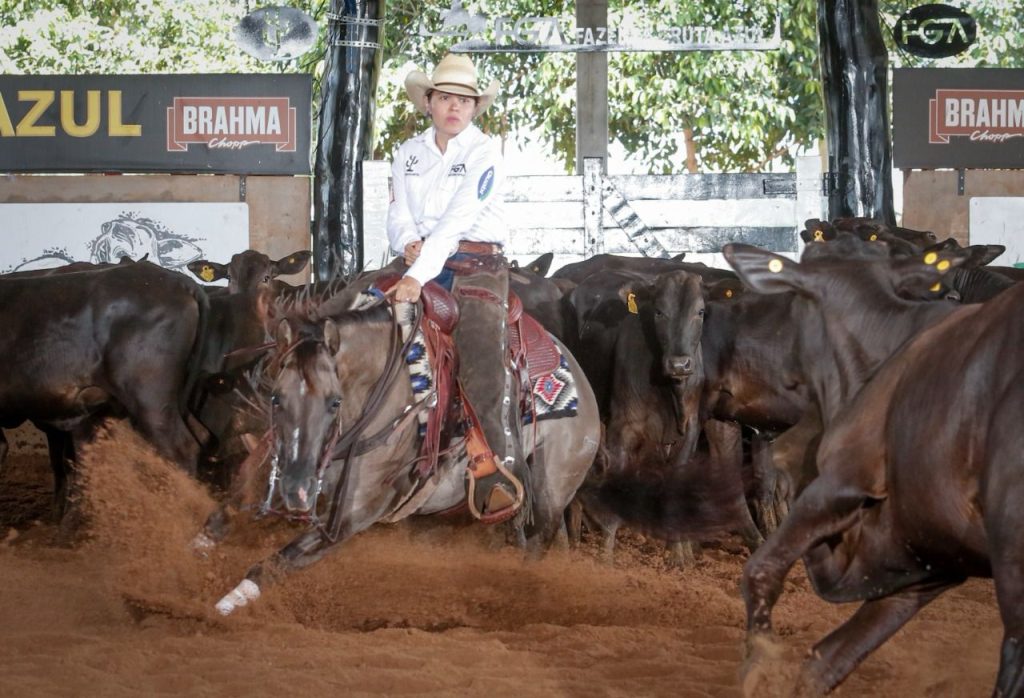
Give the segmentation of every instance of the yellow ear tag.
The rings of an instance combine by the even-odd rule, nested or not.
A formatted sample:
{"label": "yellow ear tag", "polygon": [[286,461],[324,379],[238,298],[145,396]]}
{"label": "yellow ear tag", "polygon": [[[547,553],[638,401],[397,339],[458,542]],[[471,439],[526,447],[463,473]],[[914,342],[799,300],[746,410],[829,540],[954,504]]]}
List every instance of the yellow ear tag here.
{"label": "yellow ear tag", "polygon": [[768,268],[771,272],[775,273],[779,273],[783,268],[783,262],[779,259],[776,258],[771,260],[768,264]]}
{"label": "yellow ear tag", "polygon": [[936,269],[941,272],[944,272],[950,268],[951,264],[949,260],[942,260],[936,265]]}
{"label": "yellow ear tag", "polygon": [[630,292],[627,297],[627,308],[630,313],[634,314],[638,314],[638,307],[636,303],[635,297],[635,293]]}
{"label": "yellow ear tag", "polygon": [[871,241],[877,241],[878,237],[876,234],[872,234],[869,239]]}
{"label": "yellow ear tag", "polygon": [[939,292],[941,289],[941,283],[935,283],[930,289],[930,291],[935,292]]}
{"label": "yellow ear tag", "polygon": [[726,289],[725,293],[725,297],[730,299],[733,295],[733,293],[732,289]]}
{"label": "yellow ear tag", "polygon": [[815,230],[813,238],[815,242],[824,242],[824,235],[823,231],[819,230]]}
{"label": "yellow ear tag", "polygon": [[215,271],[211,266],[207,265],[203,265],[201,269],[199,274],[200,278],[207,282],[212,282],[215,277]]}
{"label": "yellow ear tag", "polygon": [[930,252],[925,255],[923,259],[924,263],[930,265],[934,265],[938,259],[938,254],[934,252]]}

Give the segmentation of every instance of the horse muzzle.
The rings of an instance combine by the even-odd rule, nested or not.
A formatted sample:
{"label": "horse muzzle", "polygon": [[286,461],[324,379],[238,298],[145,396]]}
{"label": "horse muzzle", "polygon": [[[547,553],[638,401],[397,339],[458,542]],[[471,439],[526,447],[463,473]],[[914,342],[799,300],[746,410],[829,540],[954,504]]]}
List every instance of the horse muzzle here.
{"label": "horse muzzle", "polygon": [[319,491],[318,480],[314,477],[292,479],[282,477],[280,492],[281,499],[287,512],[291,514],[303,514],[310,513],[315,507]]}

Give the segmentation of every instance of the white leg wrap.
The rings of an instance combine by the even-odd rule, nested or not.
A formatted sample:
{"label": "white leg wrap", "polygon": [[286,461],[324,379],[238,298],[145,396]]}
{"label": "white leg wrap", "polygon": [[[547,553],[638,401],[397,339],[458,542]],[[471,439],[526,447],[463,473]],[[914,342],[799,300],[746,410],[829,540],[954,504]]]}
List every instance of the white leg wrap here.
{"label": "white leg wrap", "polygon": [[249,579],[244,579],[229,593],[222,598],[216,605],[217,611],[222,615],[226,616],[232,613],[235,609],[246,606],[250,601],[254,601],[259,598],[261,593],[257,584]]}

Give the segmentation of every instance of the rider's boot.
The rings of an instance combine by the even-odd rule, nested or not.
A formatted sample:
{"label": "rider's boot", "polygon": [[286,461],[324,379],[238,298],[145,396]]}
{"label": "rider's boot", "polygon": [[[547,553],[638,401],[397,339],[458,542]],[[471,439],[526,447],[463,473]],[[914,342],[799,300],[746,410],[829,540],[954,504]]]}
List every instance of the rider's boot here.
{"label": "rider's boot", "polygon": [[460,318],[454,336],[459,353],[459,380],[464,394],[479,422],[482,439],[472,436],[466,441],[471,463],[467,472],[468,506],[475,517],[489,523],[506,520],[516,514],[525,501],[524,463],[519,436],[517,397],[510,363],[506,328],[508,288],[508,266],[500,264],[455,275],[453,292],[460,306]]}

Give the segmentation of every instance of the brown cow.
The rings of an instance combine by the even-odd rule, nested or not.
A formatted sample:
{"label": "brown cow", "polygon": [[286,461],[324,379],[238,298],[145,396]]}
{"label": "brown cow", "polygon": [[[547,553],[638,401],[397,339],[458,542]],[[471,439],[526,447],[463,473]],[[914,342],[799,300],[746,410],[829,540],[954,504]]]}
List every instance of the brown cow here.
{"label": "brown cow", "polygon": [[724,249],[727,258],[751,289],[764,293],[797,292],[810,320],[801,342],[801,359],[817,361],[810,373],[820,400],[825,431],[816,458],[820,475],[799,495],[787,519],[746,564],[742,583],[748,617],[748,648],[754,651],[744,688],[757,693],[759,666],[771,628],[771,612],[790,568],[801,556],[818,595],[833,602],[864,601],[853,617],[816,645],[802,669],[799,688],[808,695],[832,690],[866,657],[934,598],[972,576],[994,576],[1005,631],[996,696],[1024,696],[1024,564],[1018,535],[1024,491],[1020,455],[1024,442],[1020,423],[1024,416],[1024,356],[1018,349],[1024,341],[1024,290],[1018,286],[987,303],[967,306],[906,301],[895,289],[932,286],[971,254],[961,250],[927,254],[915,260],[865,259],[839,264],[826,258],[794,262],[754,248],[735,244]]}

